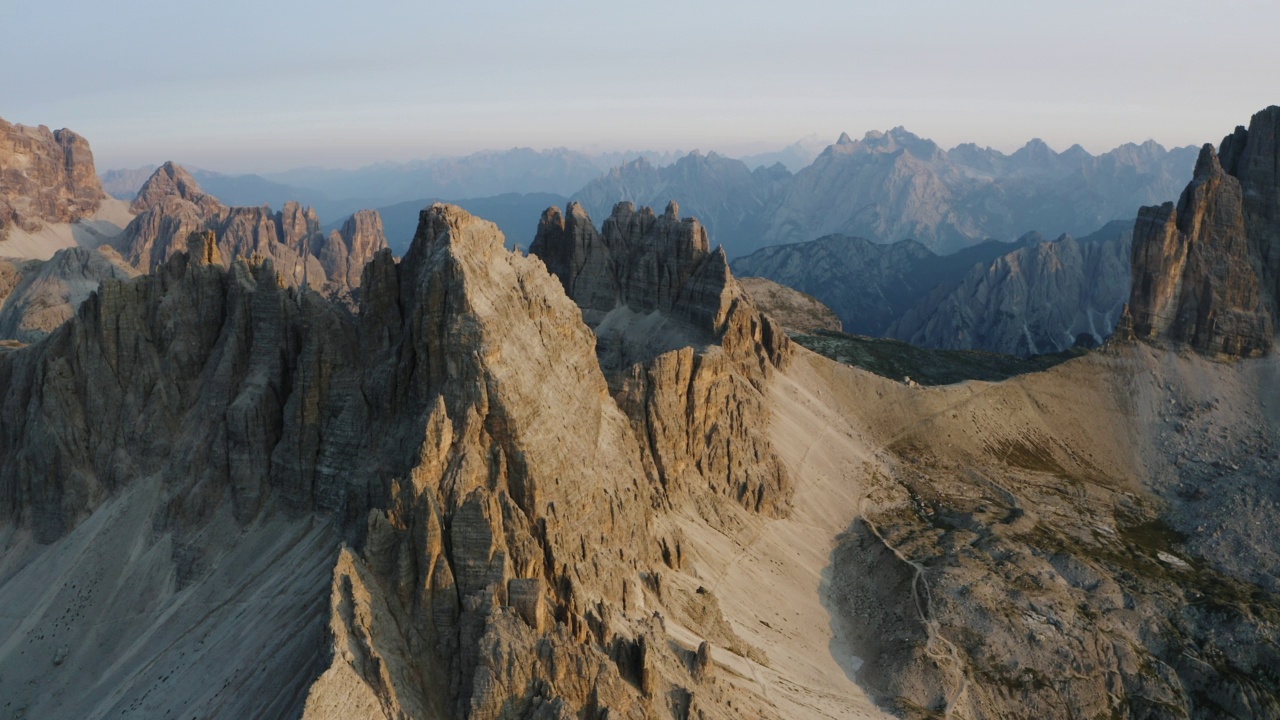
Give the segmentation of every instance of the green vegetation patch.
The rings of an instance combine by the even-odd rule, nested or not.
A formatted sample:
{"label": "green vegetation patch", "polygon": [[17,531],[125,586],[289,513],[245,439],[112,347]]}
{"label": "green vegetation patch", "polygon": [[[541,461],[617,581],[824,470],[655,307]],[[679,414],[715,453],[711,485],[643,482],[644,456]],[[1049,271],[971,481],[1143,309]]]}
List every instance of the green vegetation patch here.
{"label": "green vegetation patch", "polygon": [[794,341],[806,348],[838,362],[858,367],[890,379],[901,381],[908,378],[922,385],[945,385],[970,380],[998,381],[1026,373],[1042,371],[1084,354],[1088,350],[1077,349],[1025,358],[977,350],[943,350],[919,347],[898,340],[854,335],[818,329],[814,334],[792,336]]}

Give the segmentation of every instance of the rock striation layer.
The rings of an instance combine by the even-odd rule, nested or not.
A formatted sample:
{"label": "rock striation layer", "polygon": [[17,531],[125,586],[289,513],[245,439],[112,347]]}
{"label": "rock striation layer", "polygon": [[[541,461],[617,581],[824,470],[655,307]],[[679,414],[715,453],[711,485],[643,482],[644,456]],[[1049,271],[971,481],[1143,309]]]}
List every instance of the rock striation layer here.
{"label": "rock striation layer", "polygon": [[1241,126],[1223,140],[1217,152],[1211,144],[1202,147],[1193,178],[1177,202],[1142,209],[1135,225],[1133,255],[1133,288],[1129,306],[1133,333],[1140,339],[1161,343],[1184,344],[1204,353],[1229,357],[1251,357],[1269,353],[1273,343],[1280,284],[1280,164],[1280,107],[1272,106],[1252,116],[1248,130]]}
{"label": "rock striation layer", "polygon": [[365,264],[388,245],[381,217],[377,211],[368,209],[359,211],[348,218],[338,230],[331,232],[321,240],[316,241],[316,246],[313,250],[330,282],[348,288],[358,287]]}
{"label": "rock striation layer", "polygon": [[168,162],[157,170],[140,190],[130,209],[138,214],[115,243],[126,260],[142,270],[153,271],[177,253],[187,251],[187,239],[195,232],[210,231],[216,236],[223,265],[228,266],[237,258],[272,259],[274,268],[288,285],[346,294],[358,286],[362,267],[379,251],[387,246],[381,220],[375,211],[364,210],[350,217],[341,229],[324,234],[315,210],[287,201],[279,212],[266,207],[228,207],[201,189],[195,179],[181,167]]}
{"label": "rock striation layer", "polygon": [[31,127],[9,123],[0,118],[0,241],[4,240],[13,226],[29,232],[36,232],[47,223],[71,223],[94,214],[106,196],[96,172],[88,142],[82,137],[67,129],[51,131],[45,126]]}

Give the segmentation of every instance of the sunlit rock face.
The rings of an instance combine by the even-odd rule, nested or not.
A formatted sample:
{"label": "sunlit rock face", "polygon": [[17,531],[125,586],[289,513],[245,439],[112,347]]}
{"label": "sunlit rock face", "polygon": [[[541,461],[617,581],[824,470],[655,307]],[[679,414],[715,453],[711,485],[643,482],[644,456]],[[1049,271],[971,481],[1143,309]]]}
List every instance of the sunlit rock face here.
{"label": "sunlit rock face", "polygon": [[1280,179],[1276,169],[1280,159],[1280,107],[1272,106],[1254,115],[1248,129],[1241,127],[1224,139],[1216,151],[1210,144],[1202,147],[1193,179],[1176,204],[1143,208],[1135,226],[1133,256],[1133,289],[1129,305],[1134,335],[1147,341],[1190,346],[1201,352],[1229,357],[1250,357],[1270,353],[1275,329],[1277,285],[1280,280]]}
{"label": "sunlit rock face", "polygon": [[13,226],[34,233],[47,223],[70,223],[92,215],[106,197],[94,167],[93,156],[88,143],[84,138],[67,129],[51,131],[45,126],[31,127],[9,123],[0,118],[0,241],[4,240]]}

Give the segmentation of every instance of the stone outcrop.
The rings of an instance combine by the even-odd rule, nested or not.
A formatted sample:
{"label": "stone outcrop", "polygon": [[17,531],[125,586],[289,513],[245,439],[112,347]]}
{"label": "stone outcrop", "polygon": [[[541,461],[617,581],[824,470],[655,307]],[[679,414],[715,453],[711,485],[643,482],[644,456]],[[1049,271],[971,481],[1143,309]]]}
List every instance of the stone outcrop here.
{"label": "stone outcrop", "polygon": [[347,295],[358,286],[363,265],[387,244],[378,212],[369,210],[352,215],[340,230],[324,235],[316,212],[295,202],[286,202],[278,213],[267,207],[228,207],[201,189],[195,179],[181,167],[168,162],[157,170],[139,192],[131,207],[138,215],[115,242],[124,259],[143,270],[154,270],[177,253],[187,251],[187,239],[195,232],[212,231],[216,236],[224,268],[237,258],[272,259],[274,269],[288,285]]}
{"label": "stone outcrop", "polygon": [[2,305],[13,290],[23,279],[23,273],[22,269],[25,263],[6,258],[0,258],[0,307]]}
{"label": "stone outcrop", "polygon": [[94,214],[106,196],[94,167],[93,158],[87,140],[68,129],[51,131],[45,126],[31,127],[9,123],[0,118],[0,242],[6,238],[11,227],[17,227],[29,232],[36,232],[47,223],[71,223]]}
{"label": "stone outcrop", "polygon": [[[150,276],[104,282],[68,322],[39,344],[0,354],[0,514],[41,543],[59,543],[91,516],[100,527],[104,503],[132,492],[147,519],[139,553],[169,556],[174,571],[153,581],[202,588],[241,540],[267,524],[311,517],[348,542],[333,564],[326,647],[319,659],[294,647],[278,660],[265,651],[218,686],[134,677],[105,696],[75,679],[76,665],[38,680],[47,689],[32,712],[87,705],[114,716],[129,708],[219,715],[253,693],[281,713],[326,718],[364,709],[390,717],[653,717],[678,697],[680,710],[719,719],[761,712],[752,700],[730,696],[704,660],[692,663],[649,608],[661,604],[661,545],[650,522],[669,491],[652,477],[631,418],[621,412],[596,358],[596,338],[540,260],[506,252],[495,226],[439,204],[423,212],[414,245],[399,263],[384,249],[363,269],[358,315],[321,295],[282,285],[272,259],[235,258],[224,269],[221,238],[210,230],[194,234]],[[722,356],[719,374],[755,363],[748,328],[746,306],[726,312],[721,351],[675,363],[693,373]],[[245,640],[222,632],[164,668],[179,675]],[[10,654],[0,662],[0,684],[25,683],[38,668]],[[117,658],[138,653],[136,638],[101,638],[97,654]],[[276,603],[301,633],[314,597]],[[31,635],[24,648],[66,659],[55,636]]]}
{"label": "stone outcrop", "polygon": [[[637,210],[630,202],[619,203],[598,232],[581,204],[571,203],[565,213],[554,207],[545,211],[530,253],[545,259],[548,269],[561,279],[567,293],[581,306],[585,322],[597,332],[602,365],[608,370],[618,370],[683,345],[716,343],[729,332],[731,310],[750,301],[732,276],[722,248],[711,249],[706,229],[695,218],[680,219],[678,204],[671,202],[660,217],[647,207]],[[771,340],[779,336],[773,323],[759,318],[760,331]],[[766,354],[784,354],[785,339],[768,348]]]}
{"label": "stone outcrop", "polygon": [[563,214],[554,206],[544,213],[530,254],[540,256],[581,308],[583,318],[597,335],[596,350],[620,405],[627,413],[639,437],[646,438],[645,457],[647,472],[674,498],[709,488],[755,512],[785,514],[791,493],[790,481],[765,435],[769,415],[761,393],[773,369],[785,366],[791,349],[783,328],[759,312],[730,272],[722,247],[711,251],[706,231],[695,218],[680,219],[678,206],[673,201],[661,215],[620,202],[598,233],[583,207],[572,202]]}
{"label": "stone outcrop", "polygon": [[1189,346],[1203,353],[1228,357],[1247,357],[1269,354],[1275,333],[1280,262],[1280,145],[1280,107],[1272,106],[1254,115],[1247,130],[1242,126],[1225,138],[1216,152],[1212,145],[1202,147],[1193,178],[1176,204],[1142,208],[1134,228],[1133,287],[1129,307],[1133,335],[1147,341]]}

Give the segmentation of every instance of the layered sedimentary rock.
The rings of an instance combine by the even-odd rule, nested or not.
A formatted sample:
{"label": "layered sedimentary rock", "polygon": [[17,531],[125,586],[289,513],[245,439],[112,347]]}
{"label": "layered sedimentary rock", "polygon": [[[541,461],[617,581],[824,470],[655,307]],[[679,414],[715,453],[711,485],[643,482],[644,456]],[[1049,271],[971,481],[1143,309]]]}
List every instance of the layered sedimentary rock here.
{"label": "layered sedimentary rock", "polygon": [[597,335],[597,353],[618,399],[640,437],[647,438],[645,458],[649,474],[671,492],[710,487],[757,512],[785,514],[791,492],[790,481],[766,438],[768,411],[761,394],[772,370],[787,363],[791,346],[781,327],[759,312],[731,274],[722,247],[711,251],[706,231],[695,218],[681,219],[675,202],[660,217],[646,207],[637,211],[631,203],[619,203],[598,233],[583,207],[572,202],[563,214],[554,206],[545,212],[530,253],[541,257],[582,309],[583,318]]}
{"label": "layered sedimentary rock", "polygon": [[12,226],[30,232],[36,232],[47,223],[71,223],[94,214],[106,196],[94,168],[93,158],[87,140],[68,129],[52,131],[43,126],[33,128],[9,123],[0,118],[0,242],[6,238]]}
{"label": "layered sedimentary rock", "polygon": [[138,214],[115,244],[127,261],[144,270],[156,269],[176,253],[187,251],[187,239],[198,230],[214,232],[225,267],[238,258],[272,259],[274,268],[288,285],[345,293],[358,286],[361,270],[374,254],[387,246],[377,211],[362,211],[351,217],[341,229],[325,235],[314,210],[289,201],[277,213],[268,207],[228,207],[201,189],[197,181],[181,167],[169,162],[158,169],[141,189],[131,207]]}
{"label": "layered sedimentary rock", "polygon": [[[577,307],[538,260],[507,252],[495,227],[452,206],[424,210],[414,246],[400,263],[383,249],[364,270],[358,315],[319,295],[282,285],[272,259],[226,261],[212,231],[195,234],[153,274],[126,281],[106,280],[68,323],[32,347],[0,354],[0,506],[5,524],[60,552],[87,532],[109,545],[130,528],[144,528],[127,557],[155,570],[112,576],[119,559],[82,570],[61,568],[68,590],[24,610],[21,624],[0,622],[0,636],[23,643],[23,654],[0,654],[0,693],[34,716],[192,713],[204,716],[303,713],[305,717],[652,717],[655,713],[725,718],[762,712],[755,699],[731,696],[707,661],[672,638],[650,609],[664,603],[662,548],[673,547],[652,526],[652,514],[675,496],[652,475],[632,419],[620,411],[596,358],[596,340]],[[118,594],[99,588],[105,576],[146,596],[130,619],[148,631],[99,635],[92,653],[66,642],[65,618],[116,606]],[[229,629],[250,626],[238,604],[270,611],[262,630],[280,651],[244,651],[247,639]],[[185,617],[187,597],[207,598],[200,631],[171,636],[165,617]],[[315,596],[316,565],[340,537],[349,544],[333,557],[330,592]],[[721,339],[726,348],[761,339],[746,336],[730,310]],[[254,570],[221,588],[223,562],[247,562]],[[117,680],[110,693],[82,682],[88,672]],[[33,549],[19,540],[5,561],[22,563]],[[24,608],[31,600],[10,583],[2,592]],[[158,678],[127,670],[139,665],[166,668]],[[690,356],[676,366],[698,371],[708,360]],[[258,572],[286,584],[256,590]],[[684,491],[715,500],[717,493],[694,487]],[[27,657],[54,658],[53,665],[29,663]],[[265,603],[282,588],[294,595]],[[704,620],[725,626],[717,610]],[[328,619],[324,637],[313,620]]]}
{"label": "layered sedimentary rock", "polygon": [[1280,279],[1280,163],[1280,107],[1272,106],[1254,115],[1247,130],[1243,126],[1224,139],[1216,152],[1211,144],[1202,147],[1193,179],[1176,203],[1143,208],[1134,227],[1133,288],[1129,306],[1134,334],[1144,340],[1188,345],[1201,352],[1230,357],[1246,357],[1266,354],[1271,350],[1276,322],[1277,283]]}

